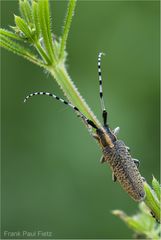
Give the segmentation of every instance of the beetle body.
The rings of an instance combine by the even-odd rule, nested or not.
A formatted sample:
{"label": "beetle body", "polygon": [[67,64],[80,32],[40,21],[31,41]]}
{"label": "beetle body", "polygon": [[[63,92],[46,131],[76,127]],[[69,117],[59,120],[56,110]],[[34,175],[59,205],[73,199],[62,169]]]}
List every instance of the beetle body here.
{"label": "beetle body", "polygon": [[107,162],[111,169],[113,174],[113,179],[114,181],[118,180],[118,181],[126,192],[136,201],[140,201],[144,199],[145,195],[143,184],[143,178],[142,178],[134,159],[130,156],[129,149],[122,140],[118,140],[116,136],[112,132],[107,125],[104,128],[96,130],[96,135],[93,136],[97,139],[97,140],[102,150],[103,155],[101,163],[106,162]]}
{"label": "beetle body", "polygon": [[127,149],[123,141],[119,140],[116,140],[113,148],[109,148],[108,146],[103,149],[104,158],[109,164],[111,168],[114,175],[120,183],[124,189],[134,200],[139,201],[143,200],[145,195],[144,189],[143,186],[143,181],[139,171],[137,167]]}

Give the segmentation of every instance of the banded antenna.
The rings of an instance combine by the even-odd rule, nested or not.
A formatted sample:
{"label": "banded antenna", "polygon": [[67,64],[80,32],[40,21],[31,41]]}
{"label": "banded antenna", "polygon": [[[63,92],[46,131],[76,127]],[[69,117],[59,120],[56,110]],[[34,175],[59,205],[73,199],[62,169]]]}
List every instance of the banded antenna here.
{"label": "banded antenna", "polygon": [[101,66],[101,56],[106,54],[102,53],[101,51],[98,55],[98,68],[99,84],[99,88],[100,98],[101,104],[102,114],[104,125],[105,127],[107,124],[107,113],[104,102],[103,95],[102,81]]}
{"label": "banded antenna", "polygon": [[98,129],[98,128],[94,123],[94,122],[89,119],[85,117],[85,115],[81,112],[80,111],[77,107],[73,105],[69,102],[68,102],[61,98],[53,94],[46,92],[35,92],[33,93],[32,93],[25,97],[27,98],[24,99],[24,103],[25,102],[31,97],[38,95],[44,95],[49,96],[55,99],[60,101],[66,105],[70,106],[72,109],[76,111],[87,124],[96,129]]}

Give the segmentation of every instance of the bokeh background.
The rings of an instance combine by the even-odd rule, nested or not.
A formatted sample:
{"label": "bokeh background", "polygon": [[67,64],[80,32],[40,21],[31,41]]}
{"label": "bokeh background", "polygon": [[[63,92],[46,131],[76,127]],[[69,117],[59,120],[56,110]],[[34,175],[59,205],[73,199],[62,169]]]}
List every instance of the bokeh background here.
{"label": "bokeh background", "polygon": [[[121,209],[132,215],[137,211],[138,206],[122,189],[118,183],[112,183],[111,172],[106,164],[102,165],[99,162],[101,152],[96,143],[90,136],[86,129],[73,112],[61,103],[52,101],[47,97],[36,97],[24,105],[23,98],[29,93],[35,91],[51,91],[59,96],[63,96],[55,81],[41,69],[27,61],[2,49],[1,54],[2,105],[2,231],[28,231],[33,232],[38,230],[52,232],[52,238],[101,238],[120,239],[131,238],[132,233],[121,221],[111,214],[112,209]],[[101,121],[101,115],[98,88],[97,63],[97,55],[100,50],[107,54],[102,60],[103,82],[105,101],[109,114],[109,121],[111,128],[120,126],[121,130],[119,136],[130,147],[132,156],[141,160],[140,171],[150,184],[153,174],[159,179],[159,47],[159,1],[78,1],[67,46],[68,54],[67,64],[69,73],[83,96]],[[53,31],[58,37],[62,30],[67,1],[51,1]],[[13,13],[18,15],[18,1],[1,1],[1,26],[6,27],[13,24]]]}

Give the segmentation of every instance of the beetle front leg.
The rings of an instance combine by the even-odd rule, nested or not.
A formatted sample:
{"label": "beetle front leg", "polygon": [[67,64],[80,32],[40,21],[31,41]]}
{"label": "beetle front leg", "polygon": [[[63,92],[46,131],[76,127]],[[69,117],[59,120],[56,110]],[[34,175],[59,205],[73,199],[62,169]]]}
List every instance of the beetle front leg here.
{"label": "beetle front leg", "polygon": [[130,151],[130,147],[126,146],[126,147],[128,151],[129,153]]}
{"label": "beetle front leg", "polygon": [[113,172],[112,174],[112,178],[113,182],[116,182],[117,180],[117,178]]}
{"label": "beetle front leg", "polygon": [[97,134],[93,133],[92,134],[93,138],[94,138],[98,141],[100,142],[100,139]]}
{"label": "beetle front leg", "polygon": [[114,135],[118,135],[119,131],[120,131],[120,127],[117,127],[112,131]]}
{"label": "beetle front leg", "polygon": [[134,163],[136,164],[137,168],[139,168],[140,162],[138,159],[133,159]]}
{"label": "beetle front leg", "polygon": [[100,160],[100,163],[103,163],[107,161],[105,159],[103,155]]}

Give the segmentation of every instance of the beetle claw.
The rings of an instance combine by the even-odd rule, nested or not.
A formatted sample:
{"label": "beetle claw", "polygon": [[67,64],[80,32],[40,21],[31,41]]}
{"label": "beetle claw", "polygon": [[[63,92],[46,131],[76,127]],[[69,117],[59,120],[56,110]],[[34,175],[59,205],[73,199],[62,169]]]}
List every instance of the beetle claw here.
{"label": "beetle claw", "polygon": [[117,180],[117,178],[113,172],[112,174],[112,178],[113,182],[116,182]]}
{"label": "beetle claw", "polygon": [[133,159],[134,163],[136,164],[137,168],[139,168],[140,162],[138,159]]}
{"label": "beetle claw", "polygon": [[100,160],[100,163],[103,163],[107,161],[105,159],[103,155]]}
{"label": "beetle claw", "polygon": [[119,133],[120,129],[120,127],[116,127],[113,131],[113,134],[116,135]]}

